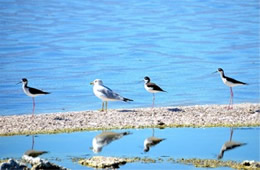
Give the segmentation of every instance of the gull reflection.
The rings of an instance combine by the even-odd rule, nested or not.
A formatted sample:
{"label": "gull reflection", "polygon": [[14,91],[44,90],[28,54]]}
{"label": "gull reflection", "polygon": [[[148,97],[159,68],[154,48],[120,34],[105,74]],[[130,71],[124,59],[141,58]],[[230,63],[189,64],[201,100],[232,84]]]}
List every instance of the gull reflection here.
{"label": "gull reflection", "polygon": [[247,143],[243,143],[232,141],[233,132],[233,128],[231,128],[230,131],[230,137],[229,141],[225,142],[222,147],[218,156],[218,159],[222,159],[225,151],[230,150],[235,148],[246,144]]}
{"label": "gull reflection", "polygon": [[91,148],[94,153],[98,153],[102,151],[102,148],[110,143],[115,140],[117,140],[126,135],[132,134],[129,132],[124,132],[118,133],[110,131],[105,131],[98,135],[93,138],[92,143],[92,148]]}
{"label": "gull reflection", "polygon": [[145,139],[144,142],[144,152],[147,152],[151,149],[149,148],[158,144],[162,141],[166,139],[164,138],[158,138],[154,136],[154,128],[152,129],[153,131],[152,136]]}

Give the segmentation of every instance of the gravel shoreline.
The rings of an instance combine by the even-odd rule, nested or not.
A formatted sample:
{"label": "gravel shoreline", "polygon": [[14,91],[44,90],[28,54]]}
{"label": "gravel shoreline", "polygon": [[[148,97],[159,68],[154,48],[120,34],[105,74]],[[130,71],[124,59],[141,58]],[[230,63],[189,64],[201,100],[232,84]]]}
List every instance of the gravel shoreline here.
{"label": "gravel shoreline", "polygon": [[0,136],[31,134],[56,133],[69,132],[85,130],[116,129],[134,128],[157,127],[243,127],[260,126],[260,104],[245,103],[243,104],[238,104],[234,105],[234,109],[230,110],[227,109],[227,105],[205,105],[183,106],[169,107],[147,108],[125,109],[110,109],[107,113],[98,111],[89,111],[69,112],[42,114],[36,114],[33,120],[30,114],[24,115],[0,116]]}

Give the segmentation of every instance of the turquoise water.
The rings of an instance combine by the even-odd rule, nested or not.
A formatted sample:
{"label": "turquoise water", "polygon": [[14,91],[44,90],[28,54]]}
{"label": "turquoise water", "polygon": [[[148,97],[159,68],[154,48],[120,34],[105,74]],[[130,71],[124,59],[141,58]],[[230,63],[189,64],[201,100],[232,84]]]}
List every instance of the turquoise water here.
{"label": "turquoise water", "polygon": [[145,75],[149,77],[169,93],[156,94],[156,106],[169,106],[203,104],[227,104],[229,99],[229,89],[222,83],[218,74],[210,74],[221,66],[228,76],[249,83],[250,86],[234,87],[234,103],[251,102],[259,102],[259,72],[260,68],[259,55],[259,0],[240,1],[212,0],[208,1],[194,0],[173,1],[163,0],[152,0],[146,1],[134,0],[124,1],[114,0],[108,1],[104,0],[96,1],[81,0],[77,1],[37,0],[0,0],[0,102],[0,115],[21,114],[30,114],[32,110],[32,99],[24,94],[20,85],[15,85],[22,78],[26,77],[29,81],[29,85],[47,91],[51,91],[51,95],[36,97],[36,114],[41,113],[86,110],[93,110],[101,108],[101,102],[93,95],[92,88],[89,83],[97,78],[102,79],[106,85],[123,96],[134,99],[133,103],[114,102],[109,104],[109,108],[121,108],[150,107],[152,103],[152,95],[146,92],[141,81]]}
{"label": "turquoise water", "polygon": [[[92,145],[92,139],[102,131],[80,132],[66,134],[46,135],[37,135],[34,139],[34,144],[33,148],[37,150],[43,150],[50,152],[40,157],[72,169],[80,169],[84,167],[75,163],[73,163],[71,158],[77,157],[84,158],[88,158],[92,156],[99,156],[138,157],[146,157],[156,159],[161,158],[165,161],[161,162],[144,164],[145,163],[135,163],[127,164],[121,167],[123,169],[175,169],[189,169],[194,167],[190,165],[175,164],[167,161],[170,158],[178,159],[185,158],[217,159],[219,153],[223,144],[230,139],[230,128],[168,128],[164,129],[154,129],[154,136],[161,138],[166,138],[166,140],[151,148],[149,152],[143,153],[143,143],[146,138],[152,136],[153,132],[152,129],[128,129],[132,134],[124,137],[109,144],[103,148],[101,152],[97,154],[93,153],[90,149]],[[239,128],[234,130],[232,141],[246,143],[246,145],[225,152],[222,160],[226,161],[229,160],[237,161],[250,160],[260,161],[259,144],[259,136],[260,128]],[[19,159],[25,151],[32,148],[32,136],[12,136],[10,137],[0,137],[0,159],[3,158],[10,157]],[[114,132],[121,132],[126,130],[114,130]],[[229,169],[220,167],[219,169]]]}

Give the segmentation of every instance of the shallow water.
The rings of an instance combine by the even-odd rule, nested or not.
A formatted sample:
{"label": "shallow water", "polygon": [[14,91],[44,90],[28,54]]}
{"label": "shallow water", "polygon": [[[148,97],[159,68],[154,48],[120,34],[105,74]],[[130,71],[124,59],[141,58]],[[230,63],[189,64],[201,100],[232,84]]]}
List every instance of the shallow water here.
{"label": "shallow water", "polygon": [[[150,168],[160,167],[176,169],[185,168],[193,168],[193,166],[188,165],[176,164],[166,161],[170,158],[178,159],[183,158],[217,159],[217,158],[222,146],[225,142],[230,140],[230,128],[168,128],[164,129],[142,129],[114,130],[114,132],[130,131],[132,134],[123,137],[103,147],[102,151],[96,154],[89,149],[92,145],[92,139],[102,131],[80,132],[66,134],[46,135],[37,135],[34,139],[34,144],[33,148],[37,150],[44,150],[50,152],[40,157],[44,158],[71,169],[79,168],[83,168],[82,166],[72,162],[72,158],[86,158],[97,155],[107,156],[128,157],[147,157],[155,159],[161,158],[165,160],[162,162],[143,164],[145,163],[130,163],[120,167],[123,169]],[[231,160],[236,161],[251,160],[260,161],[259,144],[259,136],[260,128],[236,128],[233,133],[232,140],[237,142],[246,143],[246,145],[225,152],[222,160]],[[3,158],[10,157],[19,159],[25,151],[32,148],[32,136],[12,136],[10,137],[0,137],[0,159]],[[150,151],[145,153],[143,150],[143,143],[146,138],[153,135],[157,137],[166,139],[157,145],[150,148]],[[218,169],[228,169],[222,167]]]}
{"label": "shallow water", "polygon": [[88,83],[97,78],[102,79],[106,85],[122,95],[135,100],[131,103],[115,102],[109,104],[109,108],[121,108],[150,107],[152,102],[152,95],[144,90],[143,83],[139,83],[145,75],[149,77],[169,93],[156,94],[156,106],[163,106],[201,104],[227,104],[229,99],[229,89],[222,83],[218,74],[210,74],[220,66],[225,70],[227,75],[250,84],[249,86],[238,87],[234,88],[235,103],[250,102],[259,102],[259,6],[259,2],[255,0],[241,1],[237,0],[231,1],[220,0],[204,1],[197,0],[171,1],[161,0],[141,1],[137,0],[125,1],[114,0],[110,1],[87,1],[83,0],[75,1],[40,0],[36,1],[30,0],[23,1],[17,0],[0,0],[0,33],[1,37],[0,46],[0,115],[19,114],[31,114],[32,100],[23,93],[21,86],[16,84],[21,78],[26,77],[29,81],[29,85],[52,93],[51,95],[36,97],[36,113],[66,111],[89,110],[101,108],[101,102],[92,94],[92,88]]}

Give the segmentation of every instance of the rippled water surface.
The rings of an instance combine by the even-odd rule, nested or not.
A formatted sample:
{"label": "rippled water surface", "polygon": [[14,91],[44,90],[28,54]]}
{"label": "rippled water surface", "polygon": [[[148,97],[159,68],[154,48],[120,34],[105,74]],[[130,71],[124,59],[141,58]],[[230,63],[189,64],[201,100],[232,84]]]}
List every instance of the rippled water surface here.
{"label": "rippled water surface", "polygon": [[[89,149],[92,145],[92,139],[102,132],[101,131],[85,132],[80,132],[67,134],[47,135],[38,135],[34,137],[34,143],[33,148],[36,150],[42,150],[50,152],[40,157],[46,159],[68,168],[77,169],[85,168],[84,167],[72,161],[72,158],[88,158],[94,156],[136,157],[157,159],[160,158],[165,161],[145,164],[143,163],[130,163],[120,167],[123,169],[188,169],[195,168],[191,165],[178,164],[167,161],[169,158],[178,159],[184,158],[188,159],[192,158],[209,159],[216,159],[224,143],[230,140],[230,128],[168,128],[166,129],[142,129],[138,130],[134,129],[124,130],[114,130],[114,132],[119,132],[128,131],[132,133],[103,147],[102,151],[98,153],[94,153]],[[247,144],[225,152],[222,160],[225,161],[230,160],[240,162],[246,160],[251,160],[260,161],[259,144],[259,128],[239,128],[234,130],[233,135],[231,140],[236,142],[245,143]],[[25,151],[32,148],[32,136],[14,136],[10,137],[0,137],[0,159],[10,157],[20,159]],[[165,138],[165,140],[155,146],[150,148],[149,152],[144,153],[144,140],[153,135],[159,138]],[[220,167],[217,169],[230,169],[226,168]]]}
{"label": "rippled water surface", "polygon": [[85,110],[99,109],[102,103],[92,94],[92,87],[88,84],[96,78],[102,79],[107,86],[126,97],[134,99],[132,103],[115,102],[109,104],[109,108],[119,108],[150,107],[152,100],[152,95],[146,92],[141,81],[145,75],[149,77],[169,93],[156,94],[156,106],[163,106],[199,104],[227,104],[229,99],[229,89],[222,83],[218,74],[210,74],[221,66],[227,75],[250,84],[246,86],[234,87],[234,103],[251,102],[259,102],[259,1],[255,0],[240,1],[213,0],[208,1],[194,0],[173,1],[165,0],[151,0],[147,1],[133,0],[127,1],[113,0],[109,1],[103,0],[96,1],[82,0],[77,1],[41,0],[0,0],[0,103],[0,115],[19,114],[26,114],[31,113],[32,105],[32,99],[23,94],[21,85],[15,85],[21,78],[26,77],[29,81],[29,85],[47,91],[51,91],[50,95],[36,97],[36,113]]}

